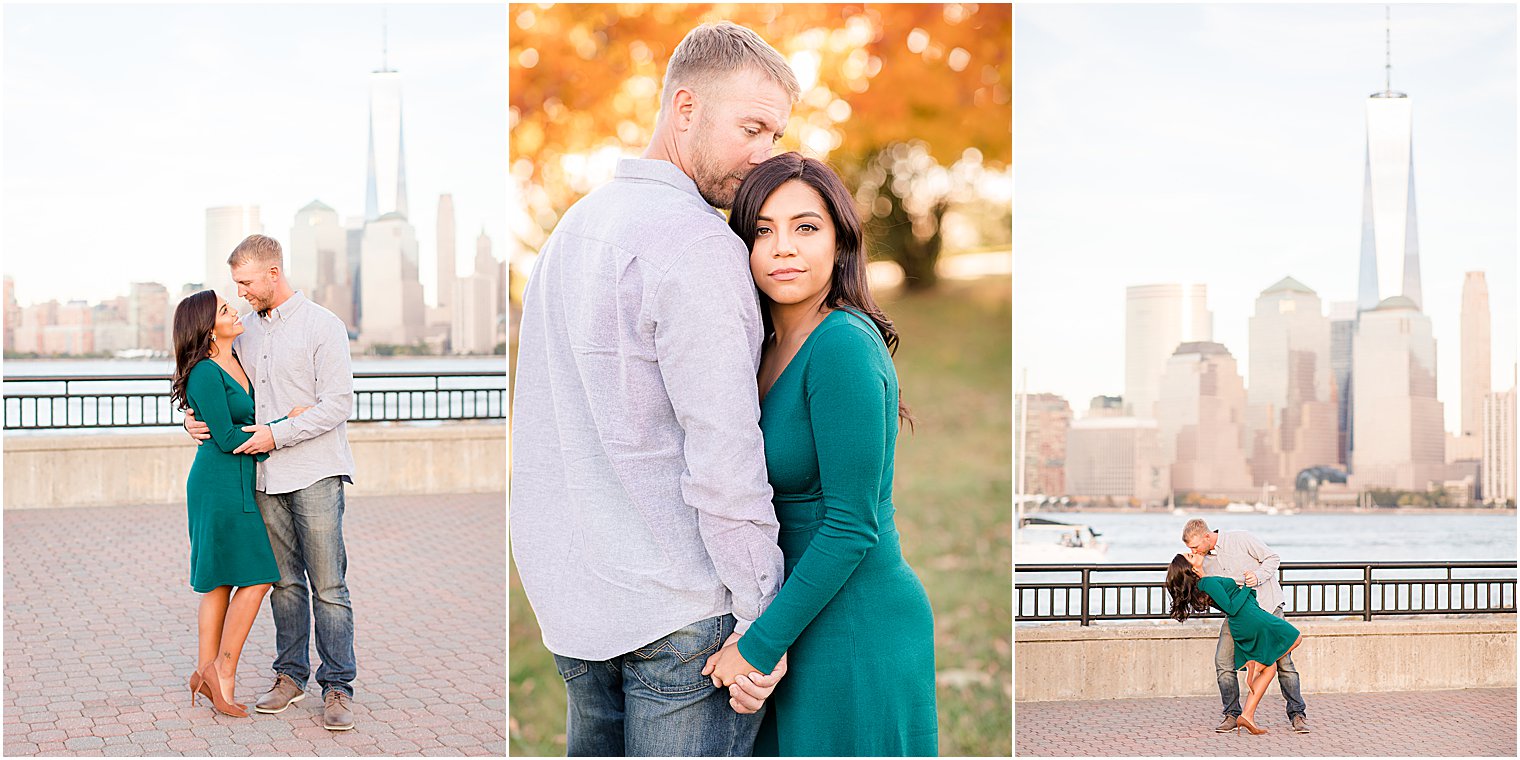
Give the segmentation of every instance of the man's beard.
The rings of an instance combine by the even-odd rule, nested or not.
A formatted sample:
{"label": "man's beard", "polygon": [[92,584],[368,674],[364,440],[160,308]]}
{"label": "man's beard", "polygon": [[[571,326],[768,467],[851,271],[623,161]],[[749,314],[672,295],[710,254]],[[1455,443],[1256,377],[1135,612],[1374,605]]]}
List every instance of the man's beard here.
{"label": "man's beard", "polygon": [[[698,140],[692,148],[694,179],[700,194],[709,204],[717,208],[726,210],[731,208],[737,193],[737,188],[730,188],[728,180],[732,178],[742,181],[743,177],[726,171],[721,167],[708,149],[705,141]],[[711,125],[704,124],[702,128],[713,129]]]}

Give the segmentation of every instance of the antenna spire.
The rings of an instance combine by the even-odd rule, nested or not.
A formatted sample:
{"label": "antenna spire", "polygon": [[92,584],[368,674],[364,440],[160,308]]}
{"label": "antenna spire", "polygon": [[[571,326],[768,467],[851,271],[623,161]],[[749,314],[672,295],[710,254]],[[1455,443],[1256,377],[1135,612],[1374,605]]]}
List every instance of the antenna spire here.
{"label": "antenna spire", "polygon": [[1385,91],[1391,92],[1391,10],[1389,6],[1385,5]]}
{"label": "antenna spire", "polygon": [[389,71],[388,60],[388,10],[382,7],[382,71]]}

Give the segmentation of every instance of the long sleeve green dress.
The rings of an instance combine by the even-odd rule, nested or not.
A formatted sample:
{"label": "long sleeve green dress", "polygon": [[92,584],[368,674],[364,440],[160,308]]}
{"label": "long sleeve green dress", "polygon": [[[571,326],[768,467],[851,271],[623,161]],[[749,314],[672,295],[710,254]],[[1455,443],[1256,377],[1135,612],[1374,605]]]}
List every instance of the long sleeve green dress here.
{"label": "long sleeve green dress", "polygon": [[206,593],[221,585],[240,587],[276,582],[280,577],[264,523],[253,497],[256,461],[265,460],[269,454],[248,455],[231,453],[252,435],[240,429],[255,422],[253,396],[214,361],[206,358],[193,366],[187,379],[186,394],[190,409],[209,427],[210,439],[199,445],[187,481],[188,528],[191,546],[191,587],[197,592]]}
{"label": "long sleeve green dress", "polygon": [[1216,606],[1228,617],[1231,636],[1235,644],[1235,669],[1242,669],[1249,660],[1265,665],[1271,665],[1281,658],[1299,638],[1300,633],[1296,627],[1261,608],[1256,597],[1256,589],[1239,586],[1232,578],[1221,576],[1205,576],[1199,580],[1198,587],[1210,596]]}
{"label": "long sleeve green dress", "polygon": [[776,598],[739,641],[739,653],[761,672],[770,672],[784,652],[789,653],[788,670],[772,697],[754,750],[757,755],[804,756],[930,756],[938,754],[932,609],[923,586],[902,555],[893,516],[892,492],[894,451],[898,430],[898,383],[890,355],[874,325],[856,313],[836,309],[817,326],[761,402],[761,425],[784,557],[785,581]]}

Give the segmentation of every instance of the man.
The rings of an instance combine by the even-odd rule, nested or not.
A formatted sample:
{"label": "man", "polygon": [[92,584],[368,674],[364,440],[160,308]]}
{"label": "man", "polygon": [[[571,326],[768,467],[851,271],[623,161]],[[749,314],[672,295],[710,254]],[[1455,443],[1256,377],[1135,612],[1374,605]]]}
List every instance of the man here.
{"label": "man", "polygon": [[[1248,531],[1211,531],[1203,519],[1192,519],[1185,526],[1182,539],[1192,553],[1203,555],[1205,575],[1230,577],[1239,584],[1257,589],[1257,603],[1265,610],[1283,619],[1284,598],[1277,572],[1280,562],[1279,555]],[[1241,711],[1238,682],[1234,665],[1234,643],[1231,637],[1229,620],[1225,619],[1222,624],[1216,649],[1215,664],[1217,681],[1223,704],[1223,721],[1215,730],[1222,733],[1235,730]],[[1294,732],[1308,734],[1305,703],[1300,690],[1300,678],[1289,653],[1277,661],[1278,682],[1286,703],[1287,715]]]}
{"label": "man", "polygon": [[718,692],[701,673],[708,655],[746,630],[777,591],[783,571],[758,419],[757,372],[763,335],[746,248],[714,208],[730,208],[743,176],[770,155],[800,94],[796,78],[783,58],[753,32],[728,22],[698,26],[677,46],[667,67],[654,139],[641,158],[620,161],[613,181],[574,204],[545,243],[525,292],[513,410],[512,553],[543,634],[567,687],[567,742],[569,755],[751,755],[763,703],[786,667]]}
{"label": "man", "polygon": [[[227,260],[239,293],[255,310],[241,319],[245,330],[232,345],[254,388],[256,419],[272,421],[242,428],[254,435],[233,453],[270,453],[257,467],[255,496],[282,576],[270,596],[277,637],[276,680],[254,706],[259,713],[278,713],[305,697],[305,686],[310,676],[309,645],[314,612],[317,650],[322,661],[315,678],[324,691],[323,726],[333,731],[353,729],[351,702],[356,673],[353,613],[346,581],[346,551],[342,534],[343,482],[352,483],[354,464],[345,431],[353,400],[351,360],[346,327],[336,315],[293,290],[284,273],[281,247],[275,239],[255,234],[242,241]],[[186,430],[199,441],[209,437],[208,426],[194,418],[193,410],[186,414]],[[295,419],[284,419],[285,412],[295,407],[309,407]]]}

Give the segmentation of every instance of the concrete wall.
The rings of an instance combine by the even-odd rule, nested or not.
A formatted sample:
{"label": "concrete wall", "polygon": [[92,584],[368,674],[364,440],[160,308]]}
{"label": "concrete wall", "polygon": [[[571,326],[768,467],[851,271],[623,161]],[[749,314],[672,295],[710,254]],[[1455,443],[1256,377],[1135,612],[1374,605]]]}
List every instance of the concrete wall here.
{"label": "concrete wall", "polygon": [[[48,435],[13,435],[4,437],[4,509],[184,503],[185,481],[196,450],[183,432],[172,432]],[[507,462],[505,425],[499,424],[452,422],[435,426],[370,424],[349,425],[349,439],[356,463],[355,483],[348,492],[357,495],[397,495],[439,493],[505,492]]]}
{"label": "concrete wall", "polygon": [[[1434,618],[1359,621],[1291,619],[1305,637],[1293,656],[1306,693],[1516,687],[1516,616],[1496,615],[1460,619]],[[1213,663],[1219,624],[1202,621],[1183,624],[1081,626],[1067,623],[1015,628],[1015,699],[1019,701],[1082,700],[1218,694]]]}

